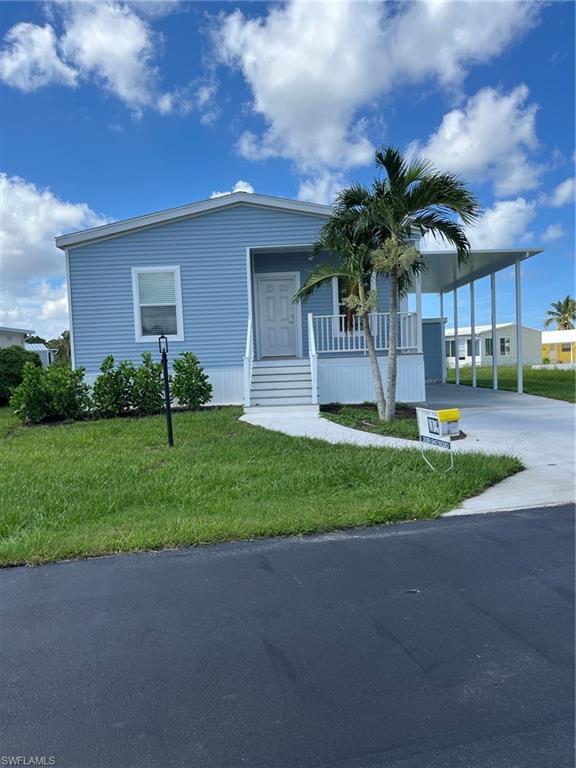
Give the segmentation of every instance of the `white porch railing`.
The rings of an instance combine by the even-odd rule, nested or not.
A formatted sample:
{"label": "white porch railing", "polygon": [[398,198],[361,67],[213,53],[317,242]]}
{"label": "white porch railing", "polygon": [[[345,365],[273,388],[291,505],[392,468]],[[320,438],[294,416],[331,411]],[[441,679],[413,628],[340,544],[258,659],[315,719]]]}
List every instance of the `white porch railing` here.
{"label": "white porch railing", "polygon": [[308,313],[307,317],[308,321],[308,342],[311,376],[312,404],[315,405],[318,403],[318,386],[317,363],[317,353],[314,326],[314,318],[312,313]]}
{"label": "white porch railing", "polygon": [[[315,341],[315,353],[367,352],[366,341],[363,328],[363,318],[354,315],[351,319],[352,327],[347,328],[345,315],[313,315],[311,322],[309,314],[309,330],[311,326],[313,333],[308,332]],[[421,351],[421,346],[418,329],[418,315],[414,312],[398,312],[397,350],[402,351]],[[370,313],[370,324],[377,352],[389,350],[390,334],[390,313]]]}
{"label": "white porch railing", "polygon": [[246,408],[250,406],[251,380],[254,356],[253,331],[253,324],[252,315],[250,314],[248,318],[245,352],[243,363],[244,404]]}

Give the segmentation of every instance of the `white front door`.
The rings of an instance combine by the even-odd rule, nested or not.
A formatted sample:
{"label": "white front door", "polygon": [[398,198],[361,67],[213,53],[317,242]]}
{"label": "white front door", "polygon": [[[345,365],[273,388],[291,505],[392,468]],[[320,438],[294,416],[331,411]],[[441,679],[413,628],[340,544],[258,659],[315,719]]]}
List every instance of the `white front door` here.
{"label": "white front door", "polygon": [[297,308],[292,299],[298,288],[296,275],[277,276],[273,275],[256,275],[259,349],[260,357],[269,357],[298,356],[298,337]]}

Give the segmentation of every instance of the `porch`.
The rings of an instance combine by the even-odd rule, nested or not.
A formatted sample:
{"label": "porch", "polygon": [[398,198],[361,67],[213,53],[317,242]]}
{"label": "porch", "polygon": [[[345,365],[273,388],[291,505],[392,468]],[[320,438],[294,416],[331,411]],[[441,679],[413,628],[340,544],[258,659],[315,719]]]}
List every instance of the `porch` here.
{"label": "porch", "polygon": [[[332,257],[325,253],[315,261],[311,257],[311,246],[247,248],[247,273],[249,285],[249,311],[244,359],[244,404],[246,408],[292,407],[296,410],[318,410],[319,403],[338,401],[356,402],[374,398],[363,319],[355,316],[349,322],[343,310],[338,280],[322,287],[312,297],[301,303],[294,303],[293,297],[318,262],[325,263]],[[408,308],[408,300],[404,299],[399,313],[396,345],[399,355],[399,387],[405,401],[415,401],[423,398],[422,339],[420,284],[415,285],[415,306],[411,312]],[[379,299],[377,309],[370,316],[370,325],[381,370],[386,375],[387,357],[391,341],[387,283],[384,278],[373,278]]]}

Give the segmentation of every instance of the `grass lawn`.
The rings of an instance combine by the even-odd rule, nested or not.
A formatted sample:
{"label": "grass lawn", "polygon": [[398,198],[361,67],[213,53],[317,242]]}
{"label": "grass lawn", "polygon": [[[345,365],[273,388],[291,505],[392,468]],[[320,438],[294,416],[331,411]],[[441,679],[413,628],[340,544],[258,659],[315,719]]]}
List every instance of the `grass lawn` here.
{"label": "grass lawn", "polygon": [[[534,370],[529,366],[524,366],[523,371],[524,393],[576,403],[576,371],[556,370]],[[517,372],[515,366],[500,366],[498,370],[498,384],[500,390],[516,391],[517,385]],[[492,387],[492,369],[488,366],[477,367],[477,382],[479,387]],[[460,368],[460,383],[471,385],[472,372],[470,366]],[[447,382],[455,383],[455,369],[447,369]]]}
{"label": "grass lawn", "polygon": [[398,406],[396,410],[396,420],[392,422],[383,422],[378,419],[376,405],[367,403],[362,405],[345,405],[325,406],[322,410],[322,415],[330,420],[342,425],[382,435],[403,438],[418,441],[419,437],[415,409],[404,406]]}
{"label": "grass lawn", "polygon": [[166,447],[164,417],[129,418],[36,427],[19,426],[7,408],[0,409],[0,565],[44,562],[76,556],[149,549],[280,534],[299,534],[362,525],[432,517],[457,505],[462,499],[479,492],[522,468],[515,458],[458,454],[453,473],[432,473],[417,451],[339,446],[303,438],[294,438],[239,422],[240,408],[226,408],[174,415],[175,449]]}

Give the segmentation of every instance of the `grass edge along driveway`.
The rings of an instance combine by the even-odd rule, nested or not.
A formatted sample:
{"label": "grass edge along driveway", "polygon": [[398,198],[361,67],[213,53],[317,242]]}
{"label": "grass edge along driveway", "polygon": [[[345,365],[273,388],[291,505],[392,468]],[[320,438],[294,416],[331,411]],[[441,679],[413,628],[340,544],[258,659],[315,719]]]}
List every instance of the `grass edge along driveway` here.
{"label": "grass edge along driveway", "polygon": [[[34,564],[76,557],[144,550],[277,535],[297,535],[366,525],[435,517],[523,468],[517,458],[459,453],[452,473],[431,472],[416,449],[369,448],[291,437],[238,421],[240,408],[223,408],[174,415],[175,449],[166,446],[164,417],[129,418],[36,427],[18,426],[9,410],[0,408],[0,565]],[[439,464],[448,460],[439,454]]]}
{"label": "grass edge along driveway", "polygon": [[[576,371],[572,370],[552,369],[533,369],[529,366],[523,366],[523,389],[525,394],[566,401],[576,403]],[[505,391],[517,391],[517,371],[516,366],[498,366],[498,389]],[[482,387],[492,388],[492,366],[478,366],[477,371],[477,386]],[[471,366],[460,366],[460,384],[472,386],[472,371]],[[455,383],[455,369],[450,367],[447,371],[447,383]]]}

